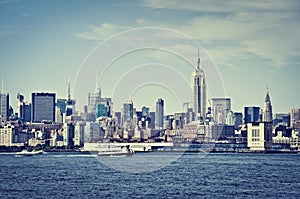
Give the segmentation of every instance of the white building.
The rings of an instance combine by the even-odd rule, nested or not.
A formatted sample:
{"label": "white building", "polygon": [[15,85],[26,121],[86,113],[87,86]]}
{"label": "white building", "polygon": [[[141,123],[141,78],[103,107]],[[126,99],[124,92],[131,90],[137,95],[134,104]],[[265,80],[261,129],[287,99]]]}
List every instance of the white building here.
{"label": "white building", "polygon": [[0,146],[4,146],[8,147],[13,146],[13,140],[15,132],[14,127],[13,125],[7,125],[9,124],[2,126],[0,126]]}
{"label": "white building", "polygon": [[263,151],[271,149],[272,145],[272,123],[265,122],[261,122],[259,123],[248,123],[247,126],[247,145],[250,149],[252,151]]}

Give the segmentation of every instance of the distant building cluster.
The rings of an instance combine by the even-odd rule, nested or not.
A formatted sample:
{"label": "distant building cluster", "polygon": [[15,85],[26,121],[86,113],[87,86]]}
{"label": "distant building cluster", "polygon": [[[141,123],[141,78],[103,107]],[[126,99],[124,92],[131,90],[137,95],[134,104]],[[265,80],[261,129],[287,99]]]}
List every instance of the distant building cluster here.
{"label": "distant building cluster", "polygon": [[164,111],[166,101],[160,97],[155,103],[155,109],[151,111],[149,107],[143,106],[140,111],[135,108],[133,101],[125,101],[120,111],[113,111],[113,98],[102,97],[100,87],[96,87],[95,91],[88,93],[88,103],[81,112],[76,109],[76,100],[71,98],[70,85],[68,80],[68,93],[66,98],[57,98],[56,93],[34,92],[31,96],[31,102],[27,102],[22,94],[17,93],[17,110],[13,110],[9,103],[9,94],[5,93],[3,87],[0,96],[0,147],[43,147],[57,149],[71,149],[83,147],[85,143],[112,142],[162,142],[185,143],[212,144],[218,146],[217,150],[265,151],[272,150],[281,150],[298,151],[300,144],[299,138],[300,124],[300,108],[294,108],[288,113],[273,113],[270,95],[267,88],[263,109],[257,106],[245,106],[243,112],[234,112],[231,108],[231,99],[227,97],[213,97],[208,100],[205,73],[201,66],[200,56],[198,50],[198,63],[191,79],[193,95],[191,101],[183,104],[183,112],[166,115]]}

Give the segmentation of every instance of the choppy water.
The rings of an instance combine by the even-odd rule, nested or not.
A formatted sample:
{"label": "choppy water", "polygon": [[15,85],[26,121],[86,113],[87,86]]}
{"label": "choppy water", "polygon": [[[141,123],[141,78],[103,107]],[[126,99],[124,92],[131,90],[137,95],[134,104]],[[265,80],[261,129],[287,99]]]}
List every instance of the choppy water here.
{"label": "choppy water", "polygon": [[[158,153],[136,154],[130,157],[107,158],[100,161],[98,157],[91,155],[77,155],[55,154],[48,153],[47,155],[24,157],[16,157],[12,155],[0,155],[0,198],[130,198],[226,198],[299,198],[300,188],[300,155],[296,154],[210,154],[202,158],[197,154],[186,154],[179,158],[178,154],[170,153]],[[160,160],[178,159],[165,167],[157,170]],[[144,168],[145,173],[131,173],[138,168]],[[133,161],[135,166],[128,163]],[[114,166],[117,170],[106,165]],[[142,163],[147,161],[147,165]],[[131,166],[131,170],[126,167]]]}

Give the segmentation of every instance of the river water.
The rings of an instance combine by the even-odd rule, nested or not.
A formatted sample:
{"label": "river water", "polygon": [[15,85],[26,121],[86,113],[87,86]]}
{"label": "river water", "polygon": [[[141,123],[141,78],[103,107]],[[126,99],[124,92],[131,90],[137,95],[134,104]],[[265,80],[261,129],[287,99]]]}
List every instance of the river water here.
{"label": "river water", "polygon": [[300,154],[255,154],[221,153],[201,155],[194,153],[183,154],[169,153],[142,153],[129,157],[99,157],[92,155],[81,155],[62,153],[50,153],[43,155],[24,157],[19,157],[14,155],[0,154],[0,198],[300,198]]}

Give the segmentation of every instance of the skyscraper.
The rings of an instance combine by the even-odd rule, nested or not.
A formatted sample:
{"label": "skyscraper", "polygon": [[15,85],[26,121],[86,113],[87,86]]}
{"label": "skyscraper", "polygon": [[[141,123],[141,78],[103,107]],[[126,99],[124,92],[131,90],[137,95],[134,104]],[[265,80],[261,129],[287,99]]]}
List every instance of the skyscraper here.
{"label": "skyscraper", "polygon": [[24,100],[24,96],[19,93],[17,94],[18,106],[18,117],[24,122],[30,122],[31,120],[31,104],[29,103],[25,103]]}
{"label": "skyscraper", "polygon": [[227,115],[231,108],[231,99],[229,98],[212,98],[211,101],[212,108],[211,111],[213,119],[213,121],[219,124],[225,124],[226,118]]}
{"label": "skyscraper", "polygon": [[0,94],[0,117],[1,121],[6,121],[8,119],[9,115],[9,94],[5,94],[4,91],[4,87],[3,78],[2,81],[2,90]]}
{"label": "skyscraper", "polygon": [[160,97],[156,103],[155,121],[156,128],[159,129],[163,128],[164,127],[164,123],[163,119],[164,115],[164,100],[161,98]]}
{"label": "skyscraper", "polygon": [[250,123],[259,122],[260,120],[260,107],[257,107],[253,106],[251,107],[244,107],[244,122],[245,124]]}
{"label": "skyscraper", "polygon": [[9,116],[8,114],[9,112],[9,96],[8,94],[0,93],[0,117],[2,121],[6,121]]}
{"label": "skyscraper", "polygon": [[207,101],[206,94],[206,85],[205,74],[203,70],[201,68],[200,58],[199,53],[199,49],[198,51],[198,61],[196,70],[192,75],[192,81],[193,97],[192,101],[193,105],[193,110],[196,117],[194,118],[200,119],[204,119],[206,116],[206,99]]}
{"label": "skyscraper", "polygon": [[66,111],[65,109],[66,116],[68,116],[73,115],[75,111],[75,107],[76,101],[72,99],[71,98],[71,90],[70,85],[70,81],[68,78],[68,94],[66,104]]}
{"label": "skyscraper", "polygon": [[96,88],[94,92],[88,94],[88,112],[91,113],[95,114],[96,112],[96,106],[97,104],[101,104],[101,88],[97,87]]}
{"label": "skyscraper", "polygon": [[296,125],[296,123],[300,121],[300,108],[293,108],[290,113],[290,125],[293,129]]}
{"label": "skyscraper", "polygon": [[100,104],[104,105],[106,107],[107,111],[107,117],[112,117],[113,113],[112,114],[113,105],[112,98],[110,98],[104,97],[106,98],[101,98],[101,102],[97,104],[96,103],[96,107]]}
{"label": "skyscraper", "polygon": [[263,111],[262,120],[264,122],[272,122],[272,107],[270,98],[268,89],[267,88],[267,93],[265,99],[264,107]]}
{"label": "skyscraper", "polygon": [[44,120],[51,121],[55,121],[55,100],[56,96],[55,93],[32,93],[32,121],[35,122],[40,122]]}
{"label": "skyscraper", "polygon": [[128,120],[128,122],[133,121],[133,102],[131,101],[129,101],[123,104],[122,120],[122,124],[124,125]]}

